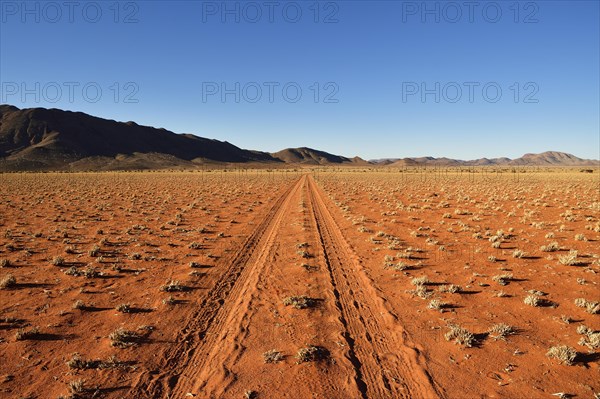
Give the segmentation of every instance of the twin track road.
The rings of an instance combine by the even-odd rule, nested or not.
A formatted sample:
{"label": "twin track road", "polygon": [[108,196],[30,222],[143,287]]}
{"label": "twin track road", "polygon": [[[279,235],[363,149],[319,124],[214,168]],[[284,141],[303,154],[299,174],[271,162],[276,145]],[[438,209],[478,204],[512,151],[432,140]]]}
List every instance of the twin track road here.
{"label": "twin track road", "polygon": [[[278,332],[267,329],[256,332],[256,322],[262,308],[269,300],[259,288],[269,284],[274,285],[287,274],[279,269],[277,260],[283,257],[281,238],[297,221],[292,215],[295,205],[301,200],[303,207],[303,234],[311,244],[312,260],[320,270],[319,285],[331,298],[325,312],[334,322],[340,338],[339,347],[342,355],[335,366],[340,367],[338,373],[326,372],[327,361],[320,365],[316,379],[308,379],[306,383],[323,387],[321,392],[310,397],[345,398],[416,398],[430,399],[444,397],[429,374],[423,357],[402,328],[402,323],[386,304],[385,300],[363,269],[360,260],[346,240],[331,210],[333,203],[324,194],[310,175],[303,175],[285,190],[243,243],[227,261],[225,269],[203,295],[200,306],[189,315],[173,343],[163,355],[158,373],[142,375],[133,385],[128,396],[134,398],[217,398],[240,397],[234,386],[244,372],[257,377],[261,375],[260,370],[240,370],[239,364],[249,351],[251,334],[255,335],[254,342],[269,341],[269,336]],[[296,392],[264,392],[260,397],[270,398],[279,397],[299,398],[303,388]],[[315,316],[310,325],[318,332],[321,318]],[[290,326],[287,330],[292,338],[301,328]],[[290,359],[287,367],[296,370],[305,365],[297,365]],[[268,385],[267,377],[261,384]]]}

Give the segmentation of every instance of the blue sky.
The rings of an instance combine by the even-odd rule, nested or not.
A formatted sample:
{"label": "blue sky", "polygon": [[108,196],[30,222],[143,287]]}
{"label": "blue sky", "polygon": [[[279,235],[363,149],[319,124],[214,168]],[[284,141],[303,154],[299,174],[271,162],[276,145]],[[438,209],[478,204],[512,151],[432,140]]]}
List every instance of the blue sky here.
{"label": "blue sky", "polygon": [[375,158],[431,155],[467,159],[504,156],[517,157],[529,152],[564,151],[586,158],[600,158],[599,1],[471,2],[375,1],[220,2],[202,1],[80,1],[71,10],[62,2],[26,2],[1,0],[0,5],[0,101],[23,108],[40,106],[73,110],[122,121],[129,121],[227,141],[244,148],[275,151],[288,147],[307,146],[342,155]]}

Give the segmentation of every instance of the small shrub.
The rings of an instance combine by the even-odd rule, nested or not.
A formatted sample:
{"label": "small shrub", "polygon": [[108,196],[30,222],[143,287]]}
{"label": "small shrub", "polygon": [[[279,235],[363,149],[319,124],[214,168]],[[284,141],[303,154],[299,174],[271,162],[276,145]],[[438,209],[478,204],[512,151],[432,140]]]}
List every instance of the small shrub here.
{"label": "small shrub", "polygon": [[72,306],[73,309],[82,310],[86,309],[86,307],[85,303],[81,300],[76,300]]}
{"label": "small shrub", "polygon": [[588,330],[580,340],[579,345],[585,346],[589,348],[590,350],[594,350],[600,348],[600,332],[594,332],[590,330]]}
{"label": "small shrub", "polygon": [[102,273],[92,266],[90,265],[89,265],[80,273],[85,277],[90,279],[92,278],[96,278],[102,276]]}
{"label": "small shrub", "polygon": [[202,247],[203,246],[199,243],[197,242],[193,242],[191,243],[190,243],[188,247],[191,249],[201,249]]}
{"label": "small shrub", "polygon": [[170,280],[164,285],[160,287],[160,291],[167,292],[180,292],[185,291],[185,286],[181,285],[179,281],[174,280]]}
{"label": "small shrub", "polygon": [[89,256],[92,257],[98,257],[101,251],[100,247],[96,245],[93,246],[88,252]]}
{"label": "small shrub", "polygon": [[588,313],[592,314],[596,314],[600,313],[600,303],[596,302],[588,301],[586,299],[582,298],[577,298],[575,301],[575,305],[578,307],[584,308]]}
{"label": "small shrub", "polygon": [[121,304],[120,304],[115,308],[118,312],[125,313],[131,313],[133,309],[132,308],[129,303],[123,303]]}
{"label": "small shrub", "polygon": [[574,250],[570,250],[568,254],[566,255],[562,255],[558,256],[559,263],[563,265],[572,266],[578,265],[578,259],[577,261],[578,251]]}
{"label": "small shrub", "polygon": [[8,289],[13,288],[17,285],[17,281],[15,277],[11,274],[9,274],[5,276],[0,280],[0,289]]}
{"label": "small shrub", "polygon": [[392,269],[396,271],[402,271],[407,270],[411,268],[411,266],[401,261],[391,266]]}
{"label": "small shrub", "polygon": [[120,348],[124,348],[136,345],[138,340],[141,338],[138,334],[132,331],[125,330],[124,328],[119,328],[113,332],[108,336],[111,341],[111,346]]}
{"label": "small shrub", "polygon": [[452,293],[457,293],[461,291],[461,287],[457,285],[452,284],[450,285],[443,285],[438,288],[438,290],[441,292]]}
{"label": "small shrub", "polygon": [[72,397],[77,398],[81,397],[78,395],[81,394],[85,392],[86,391],[85,382],[84,380],[74,380],[76,381],[71,381],[69,384],[69,391],[72,395]]}
{"label": "small shrub", "polygon": [[450,330],[445,335],[445,339],[448,341],[453,341],[457,344],[467,347],[472,347],[475,342],[475,337],[472,333],[465,329],[457,325],[449,325]]}
{"label": "small shrub", "polygon": [[248,390],[244,392],[244,398],[247,399],[256,399],[258,395],[258,394],[256,391],[252,390]]}
{"label": "small shrub", "polygon": [[541,246],[540,250],[543,252],[554,252],[560,250],[560,247],[557,242],[552,242],[547,245],[543,246]]}
{"label": "small shrub", "polygon": [[283,355],[278,351],[274,350],[270,350],[268,351],[263,353],[263,358],[265,363],[276,363],[282,360],[283,360]]}
{"label": "small shrub", "polygon": [[12,265],[11,261],[8,259],[0,259],[0,268],[11,267]]}
{"label": "small shrub", "polygon": [[554,346],[549,349],[546,355],[547,357],[556,359],[562,364],[568,365],[572,365],[578,353],[572,348],[565,345],[560,345],[558,346]]}
{"label": "small shrub", "polygon": [[65,259],[61,256],[55,256],[52,261],[51,263],[55,266],[63,266],[65,263]]}
{"label": "small shrub", "polygon": [[172,305],[176,304],[177,301],[176,300],[173,296],[169,296],[169,297],[162,300],[163,304],[168,305]]}
{"label": "small shrub", "polygon": [[37,327],[33,327],[32,329],[26,330],[22,328],[17,331],[15,335],[15,339],[18,341],[33,339],[35,339],[40,333],[38,328]]}
{"label": "small shrub", "polygon": [[515,258],[522,258],[527,254],[524,251],[517,249],[513,251],[512,256]]}
{"label": "small shrub", "polygon": [[524,303],[531,306],[536,307],[541,305],[541,301],[539,297],[535,295],[529,295],[524,299]]}
{"label": "small shrub", "polygon": [[429,309],[442,311],[447,305],[446,303],[441,301],[438,299],[432,299],[429,303],[427,307]]}
{"label": "small shrub", "polygon": [[67,366],[72,369],[82,370],[91,369],[96,369],[100,367],[102,361],[96,360],[86,360],[82,358],[80,354],[74,353],[69,361],[67,361]]}
{"label": "small shrub", "polygon": [[422,277],[417,277],[412,279],[411,282],[411,284],[416,286],[423,285],[430,283],[430,280],[425,276],[420,276]]}
{"label": "small shrub", "polygon": [[497,275],[492,277],[492,280],[503,286],[508,285],[509,282],[513,279],[513,275],[510,273],[503,273],[505,274]]}
{"label": "small shrub", "polygon": [[489,331],[490,336],[495,340],[506,340],[506,337],[515,333],[515,329],[512,327],[503,323],[499,323],[491,327]]}
{"label": "small shrub", "polygon": [[304,295],[300,296],[294,296],[288,297],[283,300],[284,305],[288,306],[292,306],[297,309],[303,309],[316,306],[316,302],[315,300]]}
{"label": "small shrub", "polygon": [[309,346],[299,349],[296,356],[297,359],[297,363],[312,362],[324,360],[329,357],[329,351],[323,347],[311,345],[307,345]]}

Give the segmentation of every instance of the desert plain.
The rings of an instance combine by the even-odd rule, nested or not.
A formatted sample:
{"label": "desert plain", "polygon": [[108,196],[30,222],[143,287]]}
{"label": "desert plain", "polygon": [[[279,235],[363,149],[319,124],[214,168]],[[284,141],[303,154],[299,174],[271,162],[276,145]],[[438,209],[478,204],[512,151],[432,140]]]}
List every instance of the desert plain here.
{"label": "desert plain", "polygon": [[600,175],[569,168],[520,170],[299,168],[275,170],[214,170],[172,172],[18,173],[0,174],[0,398],[425,398],[600,398]]}

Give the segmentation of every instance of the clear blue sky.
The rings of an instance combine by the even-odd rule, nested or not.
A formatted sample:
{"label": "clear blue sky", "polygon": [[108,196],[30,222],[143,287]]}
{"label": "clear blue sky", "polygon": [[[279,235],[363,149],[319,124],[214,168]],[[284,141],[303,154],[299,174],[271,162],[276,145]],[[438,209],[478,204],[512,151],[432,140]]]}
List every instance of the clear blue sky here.
{"label": "clear blue sky", "polygon": [[[600,158],[599,1],[475,2],[471,9],[462,2],[425,2],[388,1],[286,2],[226,2],[187,1],[81,2],[71,10],[61,2],[26,2],[1,0],[0,5],[0,76],[2,101],[22,108],[40,106],[81,111],[102,117],[160,127],[228,141],[244,148],[275,151],[288,147],[307,146],[343,155],[371,158],[432,155],[468,159],[499,156],[518,157],[527,152],[564,151],[586,158]],[[298,87],[303,96],[294,103]],[[222,88],[231,91],[222,98]],[[257,85],[263,96],[257,99]],[[99,86],[103,96],[95,96]]]}

